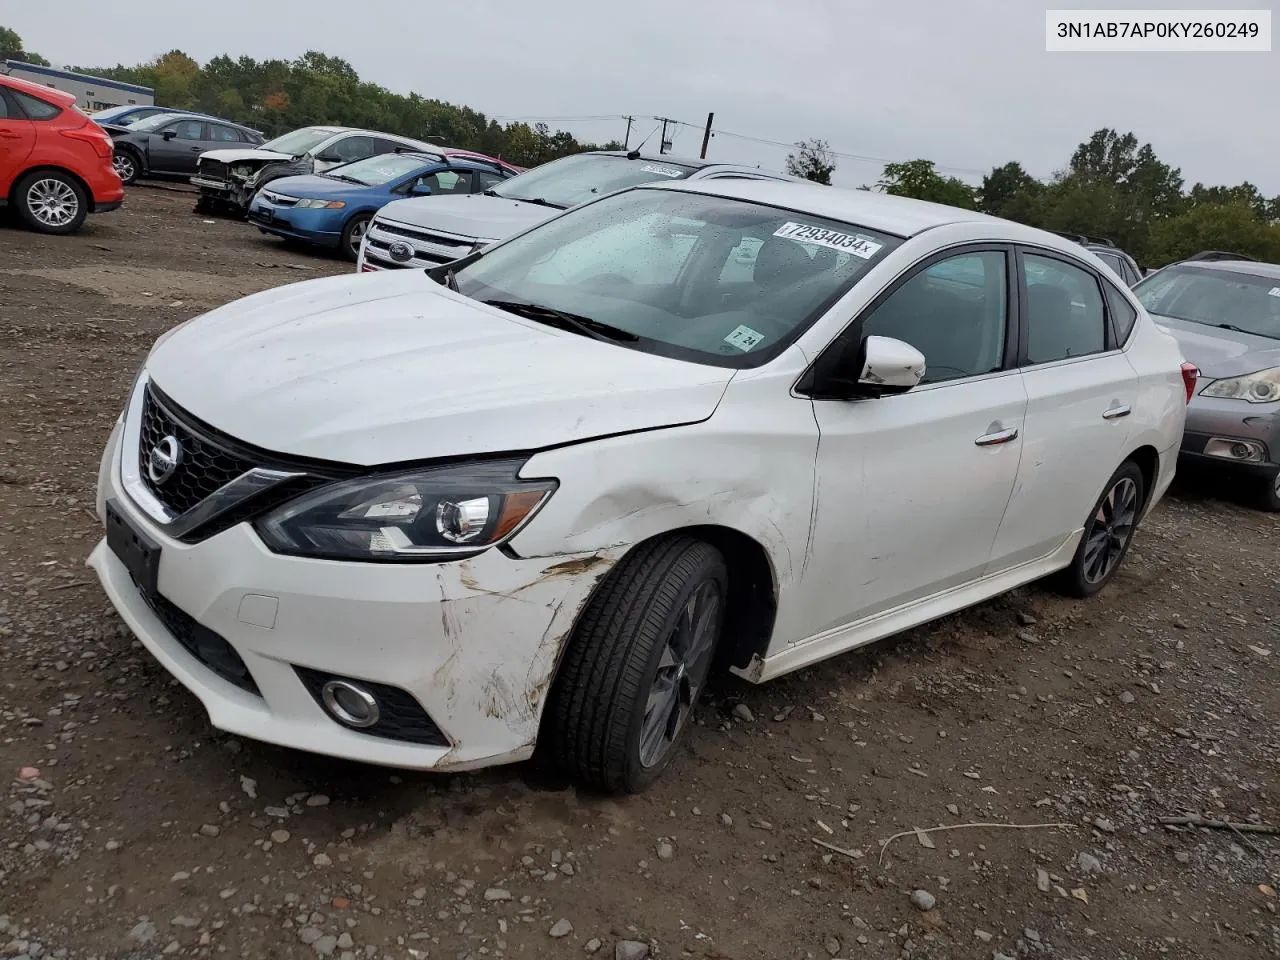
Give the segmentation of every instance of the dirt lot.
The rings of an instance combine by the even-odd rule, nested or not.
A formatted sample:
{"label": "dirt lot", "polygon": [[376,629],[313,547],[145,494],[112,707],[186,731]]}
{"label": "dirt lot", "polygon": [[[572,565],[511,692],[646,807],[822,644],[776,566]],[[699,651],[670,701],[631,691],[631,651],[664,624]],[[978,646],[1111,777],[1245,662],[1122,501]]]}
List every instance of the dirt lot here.
{"label": "dirt lot", "polygon": [[[121,211],[93,219],[76,238],[44,238],[0,227],[0,771],[0,956],[448,958],[643,956],[729,958],[1213,958],[1280,957],[1280,837],[1254,832],[1166,830],[1156,819],[1188,812],[1240,822],[1280,823],[1280,597],[1276,582],[1280,519],[1181,485],[1143,528],[1120,579],[1093,602],[1071,603],[1036,587],[761,688],[724,680],[703,705],[687,753],[649,795],[621,801],[580,794],[531,766],[440,778],[341,763],[230,738],[211,729],[199,705],[131,639],[82,563],[100,532],[92,511],[98,456],[131,378],[153,338],[171,325],[244,293],[348,269],[342,262],[288,250],[245,225],[192,215],[189,195],[138,187]],[[1055,825],[1032,830],[968,827],[881,843],[899,831],[976,822]]]}

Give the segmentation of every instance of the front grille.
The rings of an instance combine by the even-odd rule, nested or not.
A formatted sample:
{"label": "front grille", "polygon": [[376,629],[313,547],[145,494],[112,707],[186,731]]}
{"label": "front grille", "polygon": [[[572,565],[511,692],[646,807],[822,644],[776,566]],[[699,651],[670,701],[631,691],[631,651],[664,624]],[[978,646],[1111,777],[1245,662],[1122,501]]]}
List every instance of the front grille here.
{"label": "front grille", "polygon": [[465,255],[477,241],[463,239],[429,231],[389,224],[378,220],[374,227],[380,232],[389,234],[432,245],[463,251],[459,256]]}
{"label": "front grille", "polygon": [[259,689],[243,660],[231,644],[214,631],[202,625],[170,601],[158,594],[149,595],[143,590],[142,597],[168,631],[184,649],[220,678],[251,694],[261,696]]}
{"label": "front grille", "polygon": [[[149,384],[143,400],[138,454],[140,473],[150,492],[176,517],[188,511],[221,487],[253,468],[256,464],[237,456],[215,442],[191,429],[157,399],[154,389]],[[148,468],[152,449],[169,435],[178,441],[182,452],[177,468],[162,484],[152,481]]]}
{"label": "front grille", "polygon": [[299,198],[289,197],[283,196],[264,189],[261,191],[264,199],[279,207],[290,207],[294,206],[299,202]]}
{"label": "front grille", "polygon": [[225,180],[229,179],[229,166],[225,163],[220,161],[205,159],[198,161],[197,170],[198,175],[212,179]]}
{"label": "front grille", "polygon": [[375,725],[354,731],[381,737],[424,745],[446,747],[450,745],[449,740],[414,697],[405,690],[389,685],[340,676],[295,665],[294,670],[323,711],[322,689],[329,680],[347,680],[365,687],[377,700],[380,712],[379,721]]}

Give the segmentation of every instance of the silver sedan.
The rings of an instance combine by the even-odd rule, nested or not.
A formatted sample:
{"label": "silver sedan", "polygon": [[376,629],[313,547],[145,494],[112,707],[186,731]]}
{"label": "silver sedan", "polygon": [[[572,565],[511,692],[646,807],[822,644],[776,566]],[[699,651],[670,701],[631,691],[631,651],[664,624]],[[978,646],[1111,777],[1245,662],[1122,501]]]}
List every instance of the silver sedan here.
{"label": "silver sedan", "polygon": [[1258,504],[1269,511],[1280,511],[1280,265],[1248,261],[1200,261],[1177,262],[1141,280],[1133,290],[1156,321],[1177,338],[1188,361],[1199,367],[1200,375],[1188,411],[1180,460],[1189,467],[1207,467],[1229,473],[1254,486]]}

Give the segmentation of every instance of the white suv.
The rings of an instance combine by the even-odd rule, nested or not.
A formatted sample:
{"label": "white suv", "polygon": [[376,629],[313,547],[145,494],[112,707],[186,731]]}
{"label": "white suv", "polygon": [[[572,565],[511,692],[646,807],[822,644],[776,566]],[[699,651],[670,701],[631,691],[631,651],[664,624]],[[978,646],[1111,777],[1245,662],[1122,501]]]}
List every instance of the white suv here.
{"label": "white suv", "polygon": [[579,154],[552,161],[494,186],[480,195],[408,198],[385,205],[375,218],[364,241],[356,266],[359,272],[410,267],[423,268],[454,260],[552,217],[560,211],[620,189],[650,182],[731,178],[781,180],[793,178],[744,165],[621,152],[599,151]]}
{"label": "white suv", "polygon": [[538,740],[577,781],[617,792],[644,789],[673,758],[716,656],[749,681],[765,681],[1052,574],[1074,596],[1092,595],[1115,575],[1139,525],[1173,478],[1193,369],[1108,267],[1077,244],[1028,227],[922,201],[794,183],[721,179],[634,187],[583,205],[454,265],[298,282],[235,301],[162,336],[146,360],[102,458],[97,505],[107,534],[89,558],[115,608],[154,656],[202,701],[217,728],[302,750],[394,766],[449,771],[528,759]]}

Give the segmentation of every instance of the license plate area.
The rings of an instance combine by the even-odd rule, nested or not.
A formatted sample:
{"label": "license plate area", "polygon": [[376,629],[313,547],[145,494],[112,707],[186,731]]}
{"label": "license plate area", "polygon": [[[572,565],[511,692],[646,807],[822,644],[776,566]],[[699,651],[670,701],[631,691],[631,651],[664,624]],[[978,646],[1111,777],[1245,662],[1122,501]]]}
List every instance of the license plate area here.
{"label": "license plate area", "polygon": [[158,592],[158,572],[161,553],[160,544],[132,524],[124,515],[114,500],[108,500],[105,507],[106,540],[109,548],[125,566],[134,582],[149,602]]}

